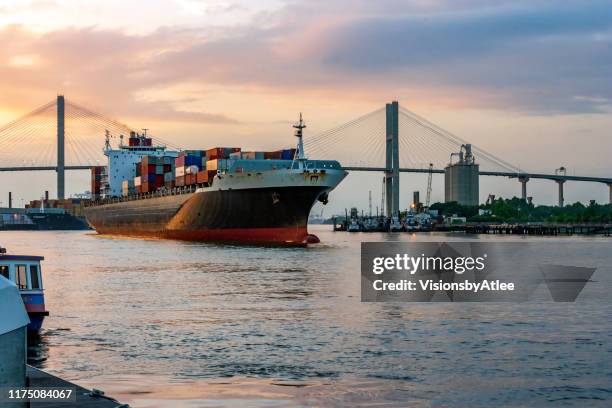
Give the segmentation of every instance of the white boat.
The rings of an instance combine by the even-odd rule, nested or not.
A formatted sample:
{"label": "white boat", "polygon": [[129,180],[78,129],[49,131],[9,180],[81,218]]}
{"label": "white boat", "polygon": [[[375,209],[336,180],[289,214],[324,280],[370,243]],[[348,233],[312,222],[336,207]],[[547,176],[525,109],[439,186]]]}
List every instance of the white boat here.
{"label": "white boat", "polygon": [[45,307],[44,292],[40,262],[45,258],[41,256],[25,255],[17,255],[7,254],[5,248],[0,247],[0,275],[12,282],[16,285],[20,293],[30,320],[27,330],[32,333],[38,333],[42,326],[44,318],[49,315]]}

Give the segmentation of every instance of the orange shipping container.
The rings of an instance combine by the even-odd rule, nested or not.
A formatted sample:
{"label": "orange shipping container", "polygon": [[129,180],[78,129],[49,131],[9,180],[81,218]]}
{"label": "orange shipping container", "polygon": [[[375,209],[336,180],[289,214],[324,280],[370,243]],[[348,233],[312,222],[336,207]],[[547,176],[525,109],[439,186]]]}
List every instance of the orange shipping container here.
{"label": "orange shipping container", "polygon": [[199,171],[196,176],[196,182],[199,184],[204,183],[208,183],[208,175],[207,171]]}

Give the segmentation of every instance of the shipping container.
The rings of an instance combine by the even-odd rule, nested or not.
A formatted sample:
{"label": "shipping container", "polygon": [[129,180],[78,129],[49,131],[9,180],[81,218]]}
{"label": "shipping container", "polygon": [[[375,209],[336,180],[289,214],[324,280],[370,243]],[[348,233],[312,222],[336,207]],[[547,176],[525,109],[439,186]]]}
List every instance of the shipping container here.
{"label": "shipping container", "polygon": [[215,170],[213,171],[222,170],[226,170],[228,165],[228,164],[227,160],[222,159],[219,159],[215,160],[208,160],[206,164],[206,170]]}
{"label": "shipping container", "polygon": [[156,172],[156,167],[158,167],[154,164],[145,165],[144,162],[141,166],[141,169],[142,175],[155,174]]}
{"label": "shipping container", "polygon": [[183,176],[177,176],[175,181],[175,185],[180,187],[185,185],[185,177]]}
{"label": "shipping container", "polygon": [[277,160],[282,158],[282,151],[275,151],[271,152],[264,152],[264,158],[267,160],[272,159]]}
{"label": "shipping container", "polygon": [[142,164],[146,166],[151,165],[160,165],[164,164],[163,157],[159,156],[153,156],[149,155],[147,156],[143,156],[142,159]]}
{"label": "shipping container", "polygon": [[205,170],[201,171],[199,171],[196,176],[196,181],[198,184],[207,183],[208,183],[208,172]]}
{"label": "shipping container", "polygon": [[135,191],[134,181],[132,180],[123,180],[122,185],[122,194],[123,196],[127,196],[134,193]]}
{"label": "shipping container", "polygon": [[253,160],[263,160],[264,158],[264,152],[250,151],[243,152],[245,151],[241,152],[241,157],[242,159]]}
{"label": "shipping container", "polygon": [[140,176],[138,176],[134,178],[134,185],[137,186],[141,186],[142,184],[142,177]]}
{"label": "shipping container", "polygon": [[197,166],[201,166],[203,154],[205,153],[201,151],[190,151],[186,152],[181,152],[175,161],[175,167],[184,167],[193,165]]}
{"label": "shipping container", "polygon": [[175,177],[174,173],[170,172],[166,172],[168,173],[164,173],[164,182],[173,181]]}
{"label": "shipping container", "polygon": [[190,165],[190,166],[185,167],[185,174],[196,174],[199,170],[198,166],[194,165]]}
{"label": "shipping container", "polygon": [[104,166],[95,166],[91,168],[91,192],[93,199],[97,198],[100,194],[101,190],[101,183],[103,175],[105,168]]}
{"label": "shipping container", "polygon": [[185,150],[181,152],[181,153],[187,156],[201,157],[206,154],[206,151],[202,150]]}
{"label": "shipping container", "polygon": [[141,192],[143,193],[147,193],[152,191],[152,185],[150,183],[146,182],[141,184]]}
{"label": "shipping container", "polygon": [[241,150],[240,148],[218,147],[210,149],[209,148],[206,152],[206,156],[208,160],[221,159],[225,159],[229,158],[230,154],[233,153],[240,152]]}
{"label": "shipping container", "polygon": [[281,159],[286,160],[293,160],[295,156],[296,150],[297,149],[293,148],[291,149],[283,149],[281,152]]}

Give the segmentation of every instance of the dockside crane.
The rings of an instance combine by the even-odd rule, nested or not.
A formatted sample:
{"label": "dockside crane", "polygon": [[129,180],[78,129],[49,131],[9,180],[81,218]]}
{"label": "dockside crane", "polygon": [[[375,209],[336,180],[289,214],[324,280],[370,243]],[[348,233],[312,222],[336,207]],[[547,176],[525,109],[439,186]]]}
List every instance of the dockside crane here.
{"label": "dockside crane", "polygon": [[426,196],[426,202],[425,207],[429,209],[430,204],[432,185],[433,167],[433,163],[430,163],[429,166],[428,178]]}

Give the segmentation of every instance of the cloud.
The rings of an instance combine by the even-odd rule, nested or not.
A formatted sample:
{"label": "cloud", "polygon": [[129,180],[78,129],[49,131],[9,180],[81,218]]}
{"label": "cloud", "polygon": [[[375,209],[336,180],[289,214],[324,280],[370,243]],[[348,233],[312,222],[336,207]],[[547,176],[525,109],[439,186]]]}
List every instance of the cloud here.
{"label": "cloud", "polygon": [[[224,87],[237,93],[254,88],[293,98],[306,93],[339,99],[355,93],[377,100],[396,98],[411,100],[428,99],[430,103],[455,104],[470,108],[488,107],[537,113],[607,112],[612,94],[612,10],[606,2],[597,0],[557,2],[539,0],[528,2],[444,1],[294,1],[274,11],[257,13],[248,23],[218,27],[161,27],[140,36],[119,30],[90,27],[63,28],[44,33],[32,33],[22,26],[8,26],[0,31],[0,41],[7,46],[0,50],[0,85],[4,90],[0,103],[42,101],[46,95],[64,92],[82,101],[112,106],[116,113],[165,117],[169,120],[197,120],[231,124],[239,120],[222,111],[211,112],[196,93],[177,94],[174,90],[184,84],[192,85],[205,96],[208,88]],[[155,91],[156,98],[146,97]]]}

